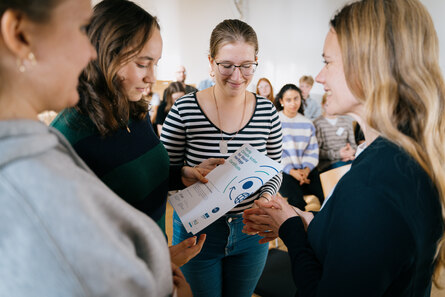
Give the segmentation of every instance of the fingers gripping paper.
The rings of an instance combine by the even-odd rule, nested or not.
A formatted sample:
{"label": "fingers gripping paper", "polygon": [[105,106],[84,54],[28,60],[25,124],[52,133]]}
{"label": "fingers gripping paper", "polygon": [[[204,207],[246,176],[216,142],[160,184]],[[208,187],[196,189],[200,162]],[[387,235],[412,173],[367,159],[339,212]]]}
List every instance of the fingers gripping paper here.
{"label": "fingers gripping paper", "polygon": [[219,166],[213,170],[206,176],[208,183],[204,184],[199,182],[169,197],[169,201],[179,216],[186,230],[195,234],[200,231],[225,214],[234,207],[255,192],[274,176],[282,170],[282,165],[259,152],[248,144],[245,144],[229,157],[224,164]]}

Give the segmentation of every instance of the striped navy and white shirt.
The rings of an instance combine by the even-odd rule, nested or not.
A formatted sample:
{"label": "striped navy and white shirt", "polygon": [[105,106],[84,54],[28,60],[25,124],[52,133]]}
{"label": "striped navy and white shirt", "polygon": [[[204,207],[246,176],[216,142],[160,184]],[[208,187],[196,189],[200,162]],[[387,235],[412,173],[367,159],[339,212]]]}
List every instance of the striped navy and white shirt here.
{"label": "striped navy and white shirt", "polygon": [[291,118],[288,117],[280,110],[279,115],[282,124],[283,142],[283,148],[282,163],[284,167],[283,172],[289,174],[292,169],[303,169],[307,166],[311,171],[318,165],[319,159],[319,151],[315,128],[312,122],[300,113],[298,113],[295,117]]}
{"label": "striped navy and white shirt", "polygon": [[[248,123],[237,133],[226,133],[222,130],[222,137],[220,131],[206,116],[197,102],[196,93],[190,93],[177,100],[170,111],[163,125],[161,140],[168,152],[171,165],[183,165],[194,166],[209,158],[227,158],[246,142],[275,161],[280,162],[282,151],[282,137],[280,120],[276,109],[269,100],[256,95],[256,104],[254,112]],[[239,213],[253,205],[253,201],[265,193],[273,195],[279,190],[282,177],[280,172],[256,192],[232,209],[229,213]],[[221,154],[219,148],[221,137],[228,142],[228,154]]]}

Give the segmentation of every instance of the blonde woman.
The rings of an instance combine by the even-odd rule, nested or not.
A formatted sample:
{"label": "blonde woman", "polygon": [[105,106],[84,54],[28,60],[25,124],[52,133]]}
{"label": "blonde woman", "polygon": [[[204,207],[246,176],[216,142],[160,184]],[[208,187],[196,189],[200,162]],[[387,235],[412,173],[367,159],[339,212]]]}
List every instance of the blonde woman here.
{"label": "blonde woman", "polygon": [[[425,7],[417,0],[364,0],[347,5],[334,17],[324,45],[323,56],[326,64],[317,77],[327,93],[327,111],[333,114],[350,114],[358,121],[364,132],[367,146],[354,161],[350,170],[339,182],[331,197],[317,215],[295,210],[279,198],[269,203],[256,203],[262,207],[257,211],[245,211],[249,226],[246,231],[258,230],[268,241],[278,234],[288,247],[291,258],[293,274],[300,296],[429,296],[433,271],[436,278],[444,264],[443,219],[445,187],[445,122],[443,117],[445,88],[438,61],[438,41],[432,21]],[[261,230],[273,230],[266,234]]]}

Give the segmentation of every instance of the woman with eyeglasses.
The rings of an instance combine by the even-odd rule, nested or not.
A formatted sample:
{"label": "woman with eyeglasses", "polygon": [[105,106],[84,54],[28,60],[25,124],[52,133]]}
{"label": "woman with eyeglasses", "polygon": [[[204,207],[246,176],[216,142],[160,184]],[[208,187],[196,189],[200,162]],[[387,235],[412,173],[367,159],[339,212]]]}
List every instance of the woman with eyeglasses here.
{"label": "woman with eyeglasses", "polygon": [[[189,94],[177,100],[168,115],[163,127],[161,138],[169,154],[171,163],[195,166],[209,158],[227,158],[246,142],[276,161],[281,161],[281,126],[278,115],[272,103],[267,99],[245,91],[253,77],[257,64],[258,43],[255,31],[247,24],[239,20],[225,20],[216,26],[211,34],[209,60],[215,80],[215,86],[196,93]],[[260,237],[243,234],[242,211],[251,207],[257,199],[267,201],[280,189],[281,175],[277,175],[256,192],[244,200],[225,215],[200,232],[207,234],[207,239],[200,254],[181,268],[192,288],[194,296],[212,296],[251,297],[262,271],[266,260],[268,245],[258,244]],[[189,236],[175,212],[173,243],[180,242]]]}

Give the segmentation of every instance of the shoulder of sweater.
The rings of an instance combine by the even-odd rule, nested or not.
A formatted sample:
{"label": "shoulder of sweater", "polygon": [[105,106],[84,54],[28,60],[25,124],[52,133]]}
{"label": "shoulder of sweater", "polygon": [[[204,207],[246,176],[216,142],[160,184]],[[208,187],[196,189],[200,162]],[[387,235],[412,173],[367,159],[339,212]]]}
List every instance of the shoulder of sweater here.
{"label": "shoulder of sweater", "polygon": [[72,146],[81,139],[82,139],[93,134],[99,133],[98,132],[97,128],[88,116],[81,114],[73,108],[67,108],[60,112],[51,124],[51,126],[58,130],[62,133]]}
{"label": "shoulder of sweater", "polygon": [[320,116],[315,119],[314,120],[313,122],[315,126],[316,125],[327,123],[326,118],[322,115],[320,115]]}
{"label": "shoulder of sweater", "polygon": [[313,126],[314,125],[313,122],[302,114],[300,113],[298,113],[296,117],[295,117],[298,121],[307,123]]}
{"label": "shoulder of sweater", "polygon": [[[375,141],[368,146],[356,159],[353,164],[355,175],[360,176],[361,179],[367,180],[372,187],[380,187],[382,183],[392,185],[402,182],[409,183],[405,186],[409,187],[409,184],[413,183],[415,184],[421,180],[428,180],[429,178],[427,174],[422,168],[419,163],[412,158],[407,152],[393,142],[382,137],[378,137]],[[382,182],[377,182],[377,180],[381,180]]]}

